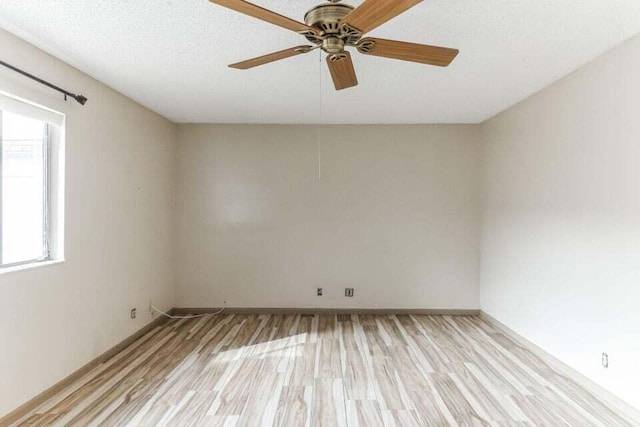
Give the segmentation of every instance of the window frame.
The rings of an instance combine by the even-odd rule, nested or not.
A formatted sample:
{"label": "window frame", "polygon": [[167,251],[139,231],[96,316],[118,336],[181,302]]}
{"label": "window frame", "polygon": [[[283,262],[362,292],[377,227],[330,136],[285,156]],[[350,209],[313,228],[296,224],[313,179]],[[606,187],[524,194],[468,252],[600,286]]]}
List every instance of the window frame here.
{"label": "window frame", "polygon": [[43,256],[38,258],[9,263],[2,263],[3,253],[3,165],[3,146],[4,142],[3,133],[3,115],[4,111],[0,109],[0,272],[6,269],[32,264],[47,262],[52,260],[51,253],[51,213],[50,209],[51,201],[51,178],[50,174],[51,168],[51,124],[39,119],[43,124],[43,134],[42,138],[43,142],[42,156],[43,164],[43,217],[42,215],[43,227],[42,244]]}

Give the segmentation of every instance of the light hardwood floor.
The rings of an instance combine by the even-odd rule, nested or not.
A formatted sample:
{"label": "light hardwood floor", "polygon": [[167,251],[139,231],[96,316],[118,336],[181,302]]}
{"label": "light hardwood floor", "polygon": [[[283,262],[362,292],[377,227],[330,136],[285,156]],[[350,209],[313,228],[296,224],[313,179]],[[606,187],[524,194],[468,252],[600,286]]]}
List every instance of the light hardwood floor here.
{"label": "light hardwood floor", "polygon": [[187,320],[172,320],[155,329],[42,405],[20,421],[20,425],[213,426],[255,425],[260,426],[526,426],[626,426],[631,425],[585,390],[556,372],[534,355],[476,316],[372,315],[240,315],[227,314]]}

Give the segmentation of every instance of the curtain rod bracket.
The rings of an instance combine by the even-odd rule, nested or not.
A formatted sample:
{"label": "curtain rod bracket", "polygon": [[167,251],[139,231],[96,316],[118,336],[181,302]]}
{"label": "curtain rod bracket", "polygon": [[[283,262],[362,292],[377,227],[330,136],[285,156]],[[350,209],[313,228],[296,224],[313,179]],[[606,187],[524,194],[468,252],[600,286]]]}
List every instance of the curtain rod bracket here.
{"label": "curtain rod bracket", "polygon": [[9,64],[3,61],[0,61],[0,65],[1,65],[24,76],[29,78],[39,83],[57,91],[64,95],[64,99],[66,102],[68,96],[76,100],[80,104],[84,106],[88,99],[82,95],[77,95],[42,79],[35,76],[27,72]]}

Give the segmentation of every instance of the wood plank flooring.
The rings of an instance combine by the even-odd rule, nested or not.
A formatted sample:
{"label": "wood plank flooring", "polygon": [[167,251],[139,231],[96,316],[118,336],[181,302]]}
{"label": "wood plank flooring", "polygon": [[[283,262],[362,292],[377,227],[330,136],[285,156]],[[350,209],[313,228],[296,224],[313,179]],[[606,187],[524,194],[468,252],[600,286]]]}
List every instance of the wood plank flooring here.
{"label": "wood plank flooring", "polygon": [[585,390],[556,372],[533,354],[476,316],[367,315],[222,315],[172,320],[158,327],[36,409],[16,424],[20,425],[111,426],[481,426],[626,426],[632,425]]}

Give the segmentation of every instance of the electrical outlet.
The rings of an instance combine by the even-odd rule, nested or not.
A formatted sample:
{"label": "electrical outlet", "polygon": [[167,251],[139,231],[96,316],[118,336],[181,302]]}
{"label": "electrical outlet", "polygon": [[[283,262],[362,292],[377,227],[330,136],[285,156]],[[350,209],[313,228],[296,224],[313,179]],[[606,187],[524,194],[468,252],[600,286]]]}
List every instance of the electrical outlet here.
{"label": "electrical outlet", "polygon": [[603,352],[602,355],[601,359],[603,368],[608,368],[609,364],[609,361],[608,354]]}
{"label": "electrical outlet", "polygon": [[345,297],[353,297],[354,295],[354,288],[345,288]]}
{"label": "electrical outlet", "polygon": [[322,296],[323,294],[323,288],[319,287],[318,289],[317,287],[317,296]]}
{"label": "electrical outlet", "polygon": [[137,311],[136,307],[135,309],[134,307],[132,310],[131,308],[130,315],[131,319],[136,319]]}

